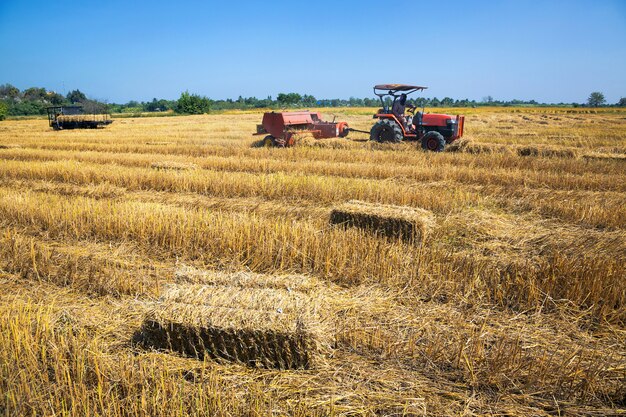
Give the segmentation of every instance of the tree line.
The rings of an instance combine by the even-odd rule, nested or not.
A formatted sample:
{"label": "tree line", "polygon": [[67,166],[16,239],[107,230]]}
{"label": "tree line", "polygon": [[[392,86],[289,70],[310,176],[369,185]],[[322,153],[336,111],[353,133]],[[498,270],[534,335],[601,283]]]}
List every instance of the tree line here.
{"label": "tree line", "polygon": [[[49,91],[44,88],[32,87],[22,91],[10,84],[2,84],[0,88],[0,120],[7,116],[45,115],[47,106],[81,105],[89,113],[136,113],[172,111],[179,114],[201,114],[219,110],[238,109],[272,108],[277,109],[303,107],[380,107],[379,98],[319,99],[311,95],[295,93],[279,93],[275,99],[270,96],[261,99],[254,97],[218,100],[184,91],[177,100],[155,99],[151,101],[141,102],[132,100],[124,104],[106,103],[88,98],[86,94],[77,89],[63,95],[53,91]],[[607,105],[604,96],[601,92],[592,92],[585,103],[564,103],[552,104],[540,103],[534,100],[495,100],[489,95],[479,101],[466,99],[416,97],[409,100],[409,104],[419,107],[468,107],[491,106],[585,106],[598,107]],[[626,98],[622,98],[613,106],[626,107]],[[386,105],[392,102],[388,99]]]}

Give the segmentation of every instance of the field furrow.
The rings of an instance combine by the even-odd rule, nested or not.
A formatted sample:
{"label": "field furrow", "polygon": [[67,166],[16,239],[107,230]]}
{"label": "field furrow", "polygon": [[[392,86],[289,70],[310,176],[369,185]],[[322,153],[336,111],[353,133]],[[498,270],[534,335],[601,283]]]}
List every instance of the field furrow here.
{"label": "field furrow", "polygon": [[186,170],[200,168],[215,171],[259,173],[285,172],[285,173],[385,180],[398,178],[419,181],[453,181],[458,183],[536,187],[551,187],[557,189],[583,189],[623,191],[626,178],[622,162],[580,160],[567,162],[545,160],[539,165],[534,161],[530,163],[519,163],[529,158],[466,155],[448,159],[442,158],[435,159],[422,156],[416,161],[379,161],[367,163],[342,161],[336,164],[326,159],[304,161],[296,155],[297,161],[279,154],[269,155],[232,156],[190,157],[183,155],[164,155],[156,153],[137,154],[131,153],[33,150],[29,149],[8,149],[0,152],[0,158],[21,161],[56,161],[71,160],[90,163],[161,169],[173,169]]}
{"label": "field furrow", "polygon": [[[171,258],[180,258],[219,266],[236,265],[261,272],[288,270],[315,274],[347,285],[369,282],[401,287],[408,285],[419,287],[418,293],[455,294],[462,287],[478,296],[513,308],[537,306],[545,293],[556,299],[572,299],[583,292],[585,299],[579,301],[595,305],[594,300],[605,299],[622,306],[626,296],[618,284],[624,266],[623,259],[626,254],[624,232],[607,233],[559,229],[560,238],[556,239],[541,224],[527,223],[521,230],[519,221],[496,215],[486,215],[476,211],[476,218],[461,225],[457,217],[445,217],[433,238],[435,244],[420,248],[368,235],[356,230],[349,230],[297,220],[288,221],[267,214],[186,208],[168,204],[75,197],[70,200],[63,196],[0,189],[0,212],[8,224],[17,224],[44,232],[56,238],[109,240],[118,243],[132,241],[143,247],[157,247],[167,252]],[[593,258],[577,257],[582,246],[595,253]],[[597,280],[579,279],[583,276],[598,276]]]}
{"label": "field furrow", "polygon": [[26,165],[17,161],[7,161],[0,169],[5,183],[17,181],[54,182],[61,185],[68,182],[85,187],[84,191],[75,190],[79,195],[89,191],[93,194],[118,193],[122,191],[152,190],[161,192],[186,193],[196,193],[208,197],[239,198],[283,200],[279,205],[294,205],[288,202],[296,195],[302,202],[295,206],[327,205],[352,198],[389,203],[414,205],[440,212],[478,205],[499,205],[508,210],[535,211],[545,216],[593,227],[624,228],[626,222],[626,207],[622,193],[614,191],[556,190],[547,187],[535,188],[528,187],[469,185],[445,181],[425,182],[412,182],[399,178],[379,183],[372,183],[360,178],[343,178],[343,186],[337,191],[337,182],[329,177],[292,175],[282,173],[255,175],[247,173],[226,173],[218,171],[116,167],[112,165],[77,163],[69,161],[41,162]]}

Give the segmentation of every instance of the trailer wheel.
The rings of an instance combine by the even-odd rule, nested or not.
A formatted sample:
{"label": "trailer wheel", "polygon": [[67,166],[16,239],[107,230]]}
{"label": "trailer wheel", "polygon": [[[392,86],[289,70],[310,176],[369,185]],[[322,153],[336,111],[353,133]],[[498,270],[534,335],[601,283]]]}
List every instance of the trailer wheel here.
{"label": "trailer wheel", "polygon": [[397,143],[402,141],[403,137],[402,129],[400,127],[395,121],[387,119],[383,119],[375,123],[370,132],[370,140],[380,142],[390,142]]}
{"label": "trailer wheel", "polygon": [[270,135],[267,135],[263,140],[263,147],[274,147],[275,145],[274,137]]}
{"label": "trailer wheel", "polygon": [[422,137],[421,141],[422,149],[430,151],[439,152],[443,151],[446,143],[444,137],[439,132],[433,131],[429,131]]}

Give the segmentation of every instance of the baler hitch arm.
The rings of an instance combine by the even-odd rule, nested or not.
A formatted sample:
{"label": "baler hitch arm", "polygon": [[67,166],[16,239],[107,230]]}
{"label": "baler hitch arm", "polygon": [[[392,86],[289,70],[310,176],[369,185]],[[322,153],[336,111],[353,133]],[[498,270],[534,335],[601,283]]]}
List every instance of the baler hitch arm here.
{"label": "baler hitch arm", "polygon": [[357,129],[351,128],[346,129],[350,132],[356,132],[361,133],[370,134],[370,131],[359,130]]}

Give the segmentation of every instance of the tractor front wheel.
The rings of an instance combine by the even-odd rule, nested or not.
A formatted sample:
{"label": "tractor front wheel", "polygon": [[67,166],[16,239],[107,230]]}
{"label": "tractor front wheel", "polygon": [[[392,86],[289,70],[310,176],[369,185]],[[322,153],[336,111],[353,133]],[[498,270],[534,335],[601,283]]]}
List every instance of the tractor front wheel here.
{"label": "tractor front wheel", "polygon": [[402,141],[403,137],[403,133],[401,128],[395,121],[387,119],[383,119],[375,123],[370,132],[370,140],[380,142],[390,142],[397,143]]}
{"label": "tractor front wheel", "polygon": [[433,131],[429,131],[422,137],[421,142],[422,148],[425,150],[437,152],[442,152],[444,149],[446,143],[444,137],[439,132]]}

